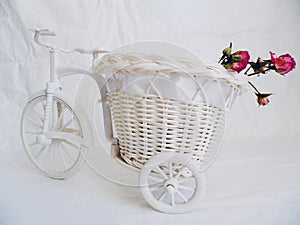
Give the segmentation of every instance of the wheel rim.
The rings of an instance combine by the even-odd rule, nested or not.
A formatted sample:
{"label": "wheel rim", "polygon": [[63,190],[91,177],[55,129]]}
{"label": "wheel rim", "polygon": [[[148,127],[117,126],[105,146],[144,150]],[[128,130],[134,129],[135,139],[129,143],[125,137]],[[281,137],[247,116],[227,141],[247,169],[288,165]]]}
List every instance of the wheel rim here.
{"label": "wheel rim", "polygon": [[199,173],[199,169],[195,163],[187,157],[177,153],[160,153],[149,160],[141,170],[140,179],[141,191],[146,201],[154,208],[160,211],[170,213],[183,213],[192,210],[198,203],[204,193],[205,184],[203,175]]}
{"label": "wheel rim", "polygon": [[[23,143],[27,154],[35,166],[46,175],[52,178],[61,179],[67,178],[75,173],[81,161],[81,147],[67,140],[59,139],[52,139],[47,142],[40,142],[44,135],[41,135],[43,127],[43,122],[46,100],[46,96],[39,96],[28,103],[23,113],[21,127]],[[70,106],[62,100],[54,96],[53,101],[52,122],[51,120],[49,127],[50,131],[54,131],[65,132],[79,137],[83,137],[83,134],[81,126],[77,116]]]}

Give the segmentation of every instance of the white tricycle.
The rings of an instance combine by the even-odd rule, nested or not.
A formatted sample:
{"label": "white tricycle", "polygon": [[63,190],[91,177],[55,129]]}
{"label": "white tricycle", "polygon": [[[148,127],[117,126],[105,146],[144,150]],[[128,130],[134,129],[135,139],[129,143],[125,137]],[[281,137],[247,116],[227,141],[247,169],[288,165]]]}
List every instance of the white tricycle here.
{"label": "white tricycle", "polygon": [[[205,64],[194,55],[178,46],[161,42],[141,42],[121,47],[109,52],[98,50],[87,51],[82,49],[76,49],[67,51],[39,41],[40,36],[55,36],[48,30],[34,30],[34,39],[36,43],[49,49],[50,57],[50,79],[46,84],[46,88],[30,97],[22,115],[21,132],[24,146],[29,157],[34,165],[47,176],[56,179],[64,179],[73,175],[77,172],[83,160],[83,153],[91,144],[93,133],[89,119],[84,110],[68,98],[61,85],[61,78],[76,74],[88,75],[94,79],[99,88],[103,112],[105,136],[111,144],[111,154],[118,162],[139,172],[139,186],[146,201],[154,208],[160,211],[170,213],[181,213],[186,212],[196,207],[203,195],[205,189],[204,172],[212,163],[218,154],[224,133],[226,115],[239,92],[240,85],[239,81],[235,76],[216,64]],[[89,70],[74,68],[57,68],[56,58],[57,54],[74,53],[91,54],[94,59],[94,66]]]}

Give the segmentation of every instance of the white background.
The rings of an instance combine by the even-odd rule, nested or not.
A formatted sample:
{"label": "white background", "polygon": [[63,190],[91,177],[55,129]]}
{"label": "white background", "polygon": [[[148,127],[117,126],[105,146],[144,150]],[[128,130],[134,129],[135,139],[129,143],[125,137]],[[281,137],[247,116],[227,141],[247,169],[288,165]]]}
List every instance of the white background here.
{"label": "white background", "polygon": [[[296,0],[263,0],[241,1],[237,0],[183,1],[136,0],[112,1],[76,1],[0,0],[0,7],[0,114],[1,129],[0,138],[0,224],[6,225],[17,224],[167,224],[226,224],[293,225],[300,224],[300,113],[300,77],[298,68],[284,77],[273,73],[253,80],[262,91],[276,93],[270,98],[271,104],[265,107],[257,107],[253,93],[249,92],[238,99],[228,119],[226,135],[221,153],[212,167],[206,172],[207,192],[197,211],[182,215],[168,215],[157,212],[148,207],[137,188],[130,188],[114,184],[98,176],[85,166],[76,176],[64,181],[51,180],[38,173],[27,158],[20,140],[19,125],[22,111],[27,99],[30,95],[43,88],[48,75],[48,52],[33,43],[29,28],[49,28],[56,31],[57,37],[48,40],[67,49],[76,47],[110,49],[131,42],[145,40],[161,40],[179,44],[196,53],[205,60],[218,60],[222,49],[232,41],[234,50],[249,50],[253,61],[259,56],[268,59],[270,50],[278,54],[290,53],[296,60],[300,59],[300,2]],[[131,181],[136,179],[136,175],[116,165],[107,155],[100,140],[96,138],[89,158],[98,171],[114,180],[126,179]],[[93,112],[93,104],[97,94],[96,86],[92,83],[84,83],[89,85],[90,92],[82,92],[80,99],[92,116],[97,117]],[[62,58],[62,63],[89,66],[90,58],[76,55]],[[68,91],[75,81],[71,80],[65,83]],[[101,124],[95,128],[101,136]]]}

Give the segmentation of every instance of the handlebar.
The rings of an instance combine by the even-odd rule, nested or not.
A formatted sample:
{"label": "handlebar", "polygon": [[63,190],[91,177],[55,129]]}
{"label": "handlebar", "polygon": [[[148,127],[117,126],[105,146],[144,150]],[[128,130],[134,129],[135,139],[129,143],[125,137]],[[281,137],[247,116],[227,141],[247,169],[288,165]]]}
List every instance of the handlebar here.
{"label": "handlebar", "polygon": [[37,44],[47,48],[54,49],[54,47],[46,43],[44,43],[39,40],[40,36],[56,36],[55,33],[56,32],[53,32],[48,29],[37,30],[35,29],[30,29],[34,34],[34,40]]}
{"label": "handlebar", "polygon": [[89,50],[78,48],[71,50],[66,50],[59,48],[53,46],[47,43],[41,42],[39,38],[41,37],[39,36],[56,36],[55,32],[51,31],[48,29],[44,29],[38,30],[34,29],[30,29],[30,31],[34,32],[34,41],[39,45],[47,48],[52,50],[68,54],[68,53],[72,53],[77,52],[81,54],[92,54],[93,56],[93,58],[97,58],[99,54],[102,54],[107,52],[109,51],[96,49]]}

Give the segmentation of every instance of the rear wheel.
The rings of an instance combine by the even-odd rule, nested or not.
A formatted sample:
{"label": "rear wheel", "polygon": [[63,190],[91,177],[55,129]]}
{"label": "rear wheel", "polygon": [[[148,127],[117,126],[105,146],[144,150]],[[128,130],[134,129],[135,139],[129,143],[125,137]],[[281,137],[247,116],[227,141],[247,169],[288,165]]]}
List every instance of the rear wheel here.
{"label": "rear wheel", "polygon": [[205,188],[205,182],[203,174],[200,173],[197,165],[188,157],[179,153],[161,153],[154,156],[142,167],[140,175],[140,187],[145,200],[156,210],[168,213],[182,213],[190,211],[196,207],[204,194]]}
{"label": "rear wheel", "polygon": [[46,134],[42,134],[45,109],[46,105],[46,95],[41,95],[30,101],[26,106],[23,112],[21,124],[21,133],[24,146],[27,154],[35,166],[47,176],[56,179],[64,179],[73,175],[77,172],[82,162],[82,152],[85,147],[75,140],[84,139],[82,127],[78,118],[72,107],[63,100],[57,97],[53,96],[53,107],[51,119],[49,127],[49,133],[62,135],[52,135],[50,138]]}

